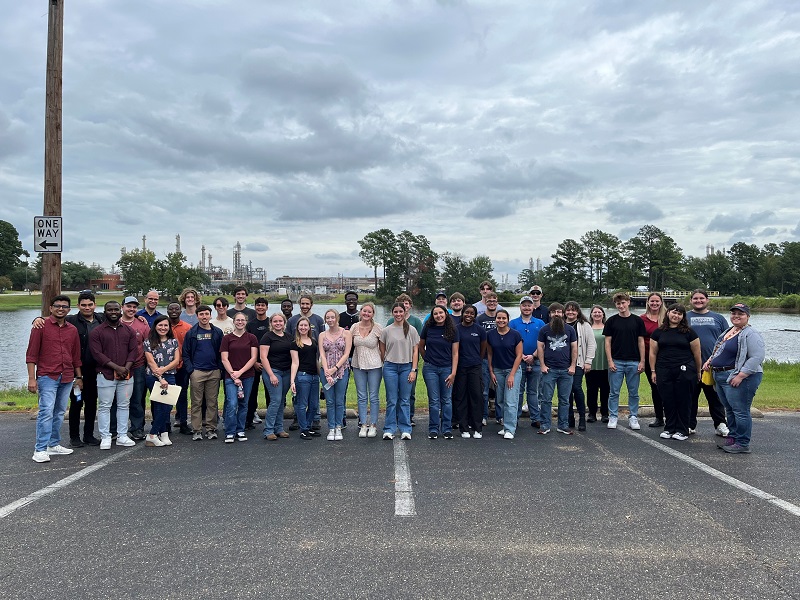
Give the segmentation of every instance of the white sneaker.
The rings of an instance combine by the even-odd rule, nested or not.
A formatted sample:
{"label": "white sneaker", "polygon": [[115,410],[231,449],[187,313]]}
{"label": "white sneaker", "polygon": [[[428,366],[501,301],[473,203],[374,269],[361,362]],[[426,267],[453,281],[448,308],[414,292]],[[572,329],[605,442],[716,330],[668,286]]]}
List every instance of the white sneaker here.
{"label": "white sneaker", "polygon": [[505,431],[504,435],[504,439],[514,439],[514,434],[509,431]]}
{"label": "white sneaker", "polygon": [[375,425],[370,425],[367,432],[367,437],[369,438],[373,438],[377,436],[377,429]]}
{"label": "white sneaker", "polygon": [[411,433],[405,432],[403,432],[400,439],[403,440],[411,440],[412,438],[412,437]]}
{"label": "white sneaker", "polygon": [[384,434],[383,432],[383,439],[386,440],[393,440],[395,435],[389,432],[385,432]]}
{"label": "white sneaker", "polygon": [[522,407],[521,410],[524,414],[525,413],[529,412],[529,408],[527,402],[525,402]]}
{"label": "white sneaker", "polygon": [[505,436],[503,435],[507,432],[503,429],[500,430],[496,433],[501,436]]}
{"label": "white sneaker", "polygon": [[663,439],[669,439],[673,436],[667,431],[662,431],[659,437]]}
{"label": "white sneaker", "polygon": [[255,412],[253,418],[253,424],[261,424],[263,421],[260,417],[257,412]]}
{"label": "white sneaker", "polygon": [[482,425],[485,426],[487,425],[487,419],[482,419]]}
{"label": "white sneaker", "polygon": [[100,446],[100,450],[109,450],[111,449],[112,441],[111,437],[106,437],[108,438],[102,438],[101,441]]}
{"label": "white sneaker", "polygon": [[[150,447],[161,447],[165,445],[158,436],[154,434],[147,434],[145,442],[145,446]],[[119,438],[117,443],[119,444]]]}
{"label": "white sneaker", "polygon": [[608,429],[615,429],[617,428],[618,418],[616,417],[609,417],[609,420],[607,426]]}
{"label": "white sneaker", "polygon": [[45,451],[35,451],[32,457],[32,460],[38,463],[51,462],[50,455]]}
{"label": "white sneaker", "polygon": [[368,429],[369,429],[366,425],[362,425],[360,428],[358,436],[360,438],[365,438],[367,437]]}
{"label": "white sneaker", "polygon": [[118,436],[116,441],[116,445],[120,446],[129,447],[135,446],[135,442],[132,440],[126,434]]}
{"label": "white sneaker", "polygon": [[728,427],[727,427],[726,423],[722,422],[716,427],[716,435],[722,437],[726,437],[728,436],[730,432]]}
{"label": "white sneaker", "polygon": [[163,445],[167,446],[172,445],[172,441],[170,440],[168,432],[164,432],[160,434],[159,438],[161,441]]}
{"label": "white sneaker", "polygon": [[335,439],[335,429],[329,429],[329,431],[326,438],[328,442],[329,441],[334,441]]}
{"label": "white sneaker", "polygon": [[337,427],[335,430],[335,434],[334,439],[336,441],[341,441],[343,440],[343,436],[341,427]]}
{"label": "white sneaker", "polygon": [[689,428],[688,432],[690,436],[696,434],[696,429]]}
{"label": "white sneaker", "polygon": [[635,430],[641,430],[640,425],[637,417],[632,415],[630,416],[629,417],[629,425],[630,429]]}
{"label": "white sneaker", "polygon": [[62,447],[60,444],[55,446],[48,446],[45,452],[49,455],[67,455],[72,454],[74,450],[69,448]]}
{"label": "white sneaker", "polygon": [[481,439],[482,437],[482,433],[478,431],[474,431],[473,434],[473,438],[477,439]]}
{"label": "white sneaker", "polygon": [[461,437],[463,438],[467,438],[467,439],[471,437],[469,433],[470,432],[465,431],[461,433]]}
{"label": "white sneaker", "polygon": [[683,441],[688,439],[688,436],[683,434],[679,432],[677,432],[671,435],[672,439],[676,440]]}

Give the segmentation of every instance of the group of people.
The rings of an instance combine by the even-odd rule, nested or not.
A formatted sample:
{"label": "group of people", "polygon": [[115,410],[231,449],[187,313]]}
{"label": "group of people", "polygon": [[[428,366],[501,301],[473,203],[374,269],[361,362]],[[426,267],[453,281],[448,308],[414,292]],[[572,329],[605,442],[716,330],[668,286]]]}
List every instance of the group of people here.
{"label": "group of people", "polygon": [[[282,300],[280,311],[268,316],[268,300],[260,297],[248,308],[246,288],[235,289],[233,306],[222,296],[204,305],[198,290],[188,289],[167,306],[165,315],[158,312],[159,292],[149,291],[142,309],[134,296],[104,304],[103,313],[95,312],[95,295],[83,291],[78,297],[78,313],[69,316],[70,298],[61,294],[52,299],[49,318],[35,320],[27,350],[28,390],[40,394],[34,461],[44,462],[84,445],[131,446],[140,440],[153,447],[169,446],[172,426],[197,441],[218,438],[218,394],[224,388],[223,426],[225,443],[247,442],[247,432],[262,422],[257,412],[259,383],[263,382],[267,404],[262,437],[272,442],[289,436],[292,429],[305,441],[321,435],[320,397],[325,399],[329,441],[341,441],[346,427],[345,399],[352,374],[358,401],[358,438],[379,437],[379,387],[384,381],[386,406],[381,438],[411,440],[415,412],[417,376],[422,358],[422,377],[428,393],[428,438],[482,438],[494,397],[494,415],[503,439],[514,439],[526,404],[532,427],[541,435],[550,434],[553,396],[557,396],[556,432],[569,435],[600,419],[612,430],[618,426],[620,391],[624,380],[628,387],[629,428],[638,429],[639,375],[645,371],[652,388],[656,417],[650,427],[664,427],[660,437],[683,441],[696,430],[699,392],[704,391],[722,450],[731,453],[748,453],[751,431],[750,406],[761,379],[764,348],[762,337],[748,324],[750,308],[740,303],[731,307],[731,327],[722,316],[708,309],[708,293],[697,289],[691,295],[692,311],[677,303],[667,307],[658,293],[649,295],[646,313],[640,317],[630,313],[630,296],[619,292],[612,297],[618,313],[607,319],[602,306],[592,306],[587,320],[578,302],[542,304],[543,291],[536,285],[519,302],[520,317],[513,319],[500,304],[490,281],[480,283],[481,301],[468,305],[463,294],[439,295],[424,321],[411,314],[413,300],[406,294],[399,295],[384,326],[376,322],[373,302],[359,304],[356,291],[345,293],[345,311],[327,310],[322,317],[313,313],[313,297],[301,295],[297,315],[292,300]],[[69,403],[70,448],[61,445],[60,430]],[[291,391],[295,421],[285,428],[284,408]],[[152,420],[150,431],[145,435],[145,397],[150,393]],[[162,399],[177,391],[177,401]],[[100,438],[93,436],[96,416]],[[80,410],[85,416],[81,438]],[[169,421],[175,403],[175,424]]]}

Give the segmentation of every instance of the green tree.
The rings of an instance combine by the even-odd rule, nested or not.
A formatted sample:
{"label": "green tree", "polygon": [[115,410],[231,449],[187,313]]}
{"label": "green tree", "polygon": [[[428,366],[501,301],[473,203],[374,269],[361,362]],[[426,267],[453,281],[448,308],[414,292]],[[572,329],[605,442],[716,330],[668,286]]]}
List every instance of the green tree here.
{"label": "green tree", "polygon": [[428,239],[423,235],[416,235],[408,230],[404,230],[396,236],[397,242],[397,249],[396,264],[399,268],[402,275],[403,286],[407,293],[422,303],[432,303],[436,290],[438,280],[437,276],[436,263],[438,256],[431,248]]}
{"label": "green tree", "polygon": [[4,293],[7,290],[12,288],[13,284],[11,279],[7,276],[0,276],[0,293]]}
{"label": "green tree", "polygon": [[121,271],[126,293],[140,295],[157,286],[159,281],[160,275],[155,254],[149,250],[142,250],[137,248],[125,253],[116,263]]}
{"label": "green tree", "polygon": [[387,270],[392,262],[397,250],[397,238],[391,230],[385,228],[368,233],[365,237],[358,241],[360,247],[359,256],[367,265],[373,268],[374,272],[375,290],[377,291],[380,286],[378,279],[378,268],[382,269],[384,284],[387,276]]}
{"label": "green tree", "polygon": [[680,272],[683,257],[682,252],[673,239],[660,229],[652,225],[644,225],[635,236],[624,245],[624,258],[642,272],[646,280],[646,284],[650,290],[661,289],[671,286],[675,275]]}
{"label": "green tree", "polygon": [[591,284],[592,299],[599,298],[607,293],[608,284],[607,279],[609,272],[622,261],[622,242],[618,237],[600,230],[592,230],[583,235],[580,239],[583,249],[588,278]]}
{"label": "green tree", "polygon": [[781,250],[780,266],[783,274],[781,284],[780,293],[797,293],[800,288],[800,242],[791,242],[785,241],[780,244]]}
{"label": "green tree", "polygon": [[582,298],[586,295],[588,284],[585,275],[586,262],[582,246],[573,239],[566,239],[560,243],[552,256],[553,262],[544,270],[551,280],[548,286],[548,297],[565,299]]}
{"label": "green tree", "polygon": [[728,251],[728,255],[731,261],[735,276],[737,280],[737,293],[745,295],[756,295],[759,291],[758,287],[759,277],[763,264],[763,259],[761,251],[756,245],[742,242],[736,242]]}
{"label": "green tree", "polygon": [[29,257],[29,253],[22,247],[18,232],[12,224],[4,220],[0,220],[0,275],[8,275],[18,266],[22,263],[20,256]]}
{"label": "green tree", "polygon": [[518,283],[521,289],[528,291],[534,285],[538,282],[539,276],[535,271],[529,268],[524,268],[518,275]]}
{"label": "green tree", "polygon": [[83,262],[77,262],[67,261],[62,264],[62,289],[84,289],[88,287],[89,280],[98,278],[102,276],[102,270],[96,266],[88,266]]}
{"label": "green tree", "polygon": [[769,243],[764,245],[762,252],[763,261],[761,269],[759,273],[759,289],[761,294],[767,296],[774,296],[778,294],[781,288],[782,280],[782,275],[780,269],[781,249],[776,243]]}
{"label": "green tree", "polygon": [[166,255],[164,259],[157,261],[155,268],[158,277],[150,283],[149,288],[156,288],[169,297],[177,297],[183,288],[190,287],[201,289],[206,284],[210,282],[210,278],[198,268],[191,268],[186,265],[187,258],[182,252],[174,252]]}
{"label": "green tree", "polygon": [[479,301],[479,286],[482,281],[489,281],[496,285],[492,277],[493,267],[490,257],[483,255],[478,255],[466,262],[464,255],[449,253],[441,255],[442,266],[440,282],[441,286],[448,295],[458,291],[465,295],[467,302]]}

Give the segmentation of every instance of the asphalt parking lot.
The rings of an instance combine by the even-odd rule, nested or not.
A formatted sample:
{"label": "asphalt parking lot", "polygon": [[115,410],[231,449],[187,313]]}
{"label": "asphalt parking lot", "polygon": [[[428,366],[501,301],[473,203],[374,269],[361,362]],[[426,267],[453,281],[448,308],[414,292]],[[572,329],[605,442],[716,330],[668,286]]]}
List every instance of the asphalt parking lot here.
{"label": "asphalt parking lot", "polygon": [[174,445],[167,448],[82,448],[44,464],[32,462],[35,423],[23,415],[0,415],[0,577],[4,598],[262,598],[277,595],[344,598],[409,598],[447,596],[577,598],[800,598],[800,413],[769,413],[755,421],[751,455],[727,455],[716,448],[710,419],[701,419],[697,434],[685,442],[658,439],[658,431],[645,427],[639,432],[606,429],[601,423],[590,424],[585,434],[537,436],[524,419],[515,440],[502,440],[491,423],[482,439],[427,440],[424,423],[417,426],[411,442],[358,439],[355,426],[347,428],[343,442],[291,439],[267,443],[256,433],[246,443],[192,442],[188,436],[173,435]]}

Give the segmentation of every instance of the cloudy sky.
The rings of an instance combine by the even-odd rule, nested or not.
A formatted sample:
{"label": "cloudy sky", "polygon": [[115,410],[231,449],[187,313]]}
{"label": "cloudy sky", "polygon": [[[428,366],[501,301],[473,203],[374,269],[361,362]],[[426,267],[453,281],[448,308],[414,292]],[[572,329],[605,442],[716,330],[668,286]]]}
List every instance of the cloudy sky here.
{"label": "cloudy sky", "polygon": [[[800,239],[800,110],[800,4],[793,0],[639,2],[632,0],[387,0],[375,2],[223,0],[65,0],[63,198],[65,260],[97,261],[109,269],[123,247],[134,248],[146,233],[149,248],[161,255],[174,249],[176,232],[190,261],[199,263],[202,243],[218,264],[232,268],[232,245],[241,241],[244,261],[266,268],[268,275],[364,275],[371,272],[358,258],[358,239],[381,227],[427,235],[434,250],[490,255],[497,279],[527,267],[529,256],[547,263],[558,242],[598,228],[627,239],[646,223],[665,229],[688,255],[703,255],[709,242],[719,248],[740,240],[758,244]],[[28,250],[32,249],[32,218],[42,212],[45,63],[49,1],[0,0],[0,218],[15,224]]]}

